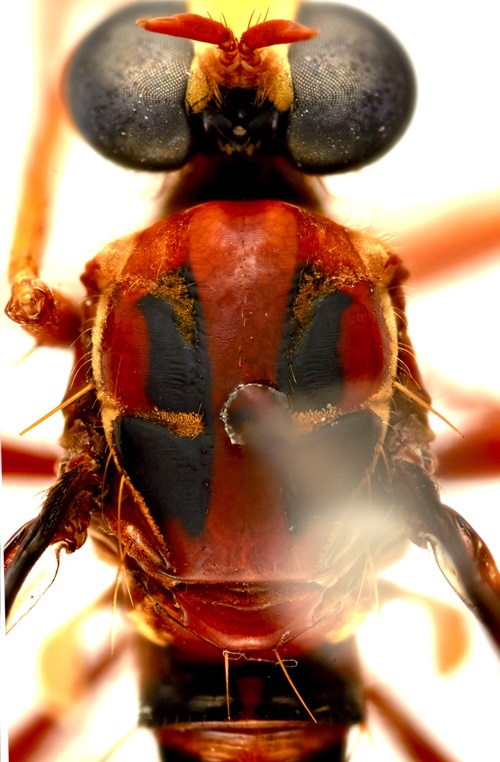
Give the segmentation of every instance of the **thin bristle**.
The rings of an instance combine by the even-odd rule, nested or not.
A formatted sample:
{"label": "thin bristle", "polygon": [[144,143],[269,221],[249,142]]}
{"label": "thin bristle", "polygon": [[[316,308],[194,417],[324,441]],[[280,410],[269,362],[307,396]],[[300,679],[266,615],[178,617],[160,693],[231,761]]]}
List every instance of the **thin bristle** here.
{"label": "thin bristle", "polygon": [[226,704],[227,708],[227,719],[231,721],[230,706],[229,681],[229,653],[226,649],[223,652],[224,659],[225,677]]}
{"label": "thin bristle", "polygon": [[276,656],[278,663],[283,671],[286,678],[294,692],[308,714],[311,718],[313,722],[317,724],[317,720],[312,713],[306,704],[292,680],[277,650],[275,648],[274,652]]}
{"label": "thin bristle", "polygon": [[393,386],[419,404],[427,410],[435,415],[439,418],[461,437],[465,438],[463,433],[444,416],[423,399],[403,385],[396,381],[393,381]]}
{"label": "thin bristle", "polygon": [[95,388],[94,382],[91,382],[74,395],[67,399],[33,423],[20,432],[19,435],[22,436],[46,420],[54,414],[64,409],[83,396],[88,392]]}

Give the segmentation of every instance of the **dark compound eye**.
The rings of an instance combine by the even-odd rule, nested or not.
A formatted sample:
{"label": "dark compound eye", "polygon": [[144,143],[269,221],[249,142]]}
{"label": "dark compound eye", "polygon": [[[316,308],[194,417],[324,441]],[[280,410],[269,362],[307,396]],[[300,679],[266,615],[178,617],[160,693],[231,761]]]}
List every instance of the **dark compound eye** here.
{"label": "dark compound eye", "polygon": [[137,19],[144,16],[169,15],[187,11],[186,4],[181,2],[155,3],[151,2],[132,5],[108,18],[85,39],[75,53],[68,70],[66,86],[69,111],[80,132],[93,147],[107,158],[131,168],[149,170],[169,170],[182,166],[188,160],[191,149],[191,133],[184,106],[187,81],[193,55],[192,41],[155,34],[147,34],[134,24]]}
{"label": "dark compound eye", "polygon": [[[319,31],[317,38],[290,46],[289,55],[295,98],[291,113],[279,112],[268,102],[256,104],[254,91],[237,88],[222,91],[222,103],[212,103],[198,115],[186,113],[185,97],[194,50],[191,40],[144,32],[134,24],[137,18],[186,12],[185,2],[137,3],[109,17],[80,44],[69,66],[66,83],[68,108],[82,136],[99,152],[115,162],[135,169],[168,171],[183,166],[194,153],[219,153],[219,143],[231,145],[233,152],[245,154],[248,144],[260,154],[285,155],[302,171],[321,174],[345,170],[371,162],[390,149],[405,130],[411,116],[415,99],[415,80],[409,59],[397,40],[375,19],[347,6],[327,4],[306,4],[299,13],[298,21]],[[244,129],[244,137],[239,137],[234,128]]]}
{"label": "dark compound eye", "polygon": [[286,141],[290,159],[298,169],[311,173],[331,173],[367,164],[388,151],[406,129],[414,108],[416,89],[414,74],[407,54],[389,31],[373,18],[347,5],[304,4],[298,15],[299,22],[319,31],[318,36],[306,42],[290,46],[289,54],[295,97],[288,127]]}

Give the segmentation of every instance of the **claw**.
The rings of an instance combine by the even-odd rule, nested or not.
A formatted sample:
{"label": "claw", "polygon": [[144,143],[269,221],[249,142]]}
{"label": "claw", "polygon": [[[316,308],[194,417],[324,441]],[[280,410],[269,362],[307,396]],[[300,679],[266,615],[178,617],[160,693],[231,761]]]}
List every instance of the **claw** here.
{"label": "claw", "polygon": [[12,289],[12,295],[5,310],[7,316],[15,322],[22,325],[31,324],[43,325],[52,315],[54,310],[54,297],[50,288],[42,281],[38,279],[24,279],[13,284]]}
{"label": "claw", "polygon": [[12,294],[5,311],[9,318],[24,327],[25,331],[34,337],[38,345],[51,346],[69,346],[78,336],[81,322],[80,307],[72,300],[58,291],[50,289],[45,282],[35,277],[25,275],[14,280],[12,287]]}

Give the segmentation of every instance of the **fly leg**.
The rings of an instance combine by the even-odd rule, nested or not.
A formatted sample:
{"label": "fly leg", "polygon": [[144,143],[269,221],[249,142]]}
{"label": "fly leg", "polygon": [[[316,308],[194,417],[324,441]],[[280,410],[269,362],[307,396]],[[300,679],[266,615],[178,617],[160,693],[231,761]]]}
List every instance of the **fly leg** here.
{"label": "fly leg", "polygon": [[443,575],[465,604],[485,626],[496,645],[500,649],[500,573],[490,552],[483,540],[463,517],[450,508],[441,503],[435,482],[421,466],[398,458],[396,462],[396,490],[402,507],[410,540],[419,547],[430,548]]}
{"label": "fly leg", "polygon": [[53,188],[54,164],[68,129],[59,93],[58,77],[54,73],[54,62],[60,58],[61,42],[70,9],[62,10],[52,2],[53,10],[48,3],[43,9],[44,19],[47,23],[47,34],[42,41],[35,63],[38,76],[35,86],[39,95],[40,106],[34,116],[36,126],[28,149],[18,208],[13,244],[10,256],[8,275],[12,291],[6,310],[8,317],[21,325],[36,341],[37,345],[56,346],[68,346],[78,337],[81,318],[78,306],[68,297],[56,289],[51,288],[39,277],[47,234]]}
{"label": "fly leg", "polygon": [[22,585],[31,569],[49,545],[59,544],[70,552],[78,549],[85,542],[91,513],[95,503],[95,493],[101,486],[92,471],[91,464],[82,462],[63,474],[50,491],[39,515],[19,529],[5,546],[5,602],[7,615],[11,609]]}

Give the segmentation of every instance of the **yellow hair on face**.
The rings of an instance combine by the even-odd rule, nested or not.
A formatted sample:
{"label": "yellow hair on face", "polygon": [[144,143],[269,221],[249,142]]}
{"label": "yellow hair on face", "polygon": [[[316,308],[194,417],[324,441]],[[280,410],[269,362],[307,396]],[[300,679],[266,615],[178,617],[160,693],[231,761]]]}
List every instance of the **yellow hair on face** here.
{"label": "yellow hair on face", "polygon": [[[297,0],[272,0],[260,9],[253,0],[244,0],[236,4],[233,0],[207,1],[193,0],[189,4],[189,12],[193,13],[225,23],[238,40],[247,28],[265,20],[279,19],[294,21],[298,5]],[[257,100],[269,99],[279,111],[289,110],[293,101],[293,89],[288,60],[288,44],[279,44],[263,51],[260,80],[255,85],[257,92]],[[188,107],[192,112],[197,113],[204,109],[209,100],[217,98],[219,85],[224,84],[217,73],[219,52],[211,43],[194,41],[195,56],[191,68],[187,90],[186,101]],[[233,86],[247,86],[242,83],[237,84],[235,78]]]}
{"label": "yellow hair on face", "polygon": [[266,0],[260,3],[255,0],[209,0],[191,0],[188,4],[189,12],[198,14],[205,17],[209,15],[217,21],[225,21],[238,39],[247,28],[251,17],[254,25],[265,18],[270,19],[276,19],[295,20],[299,0]]}

